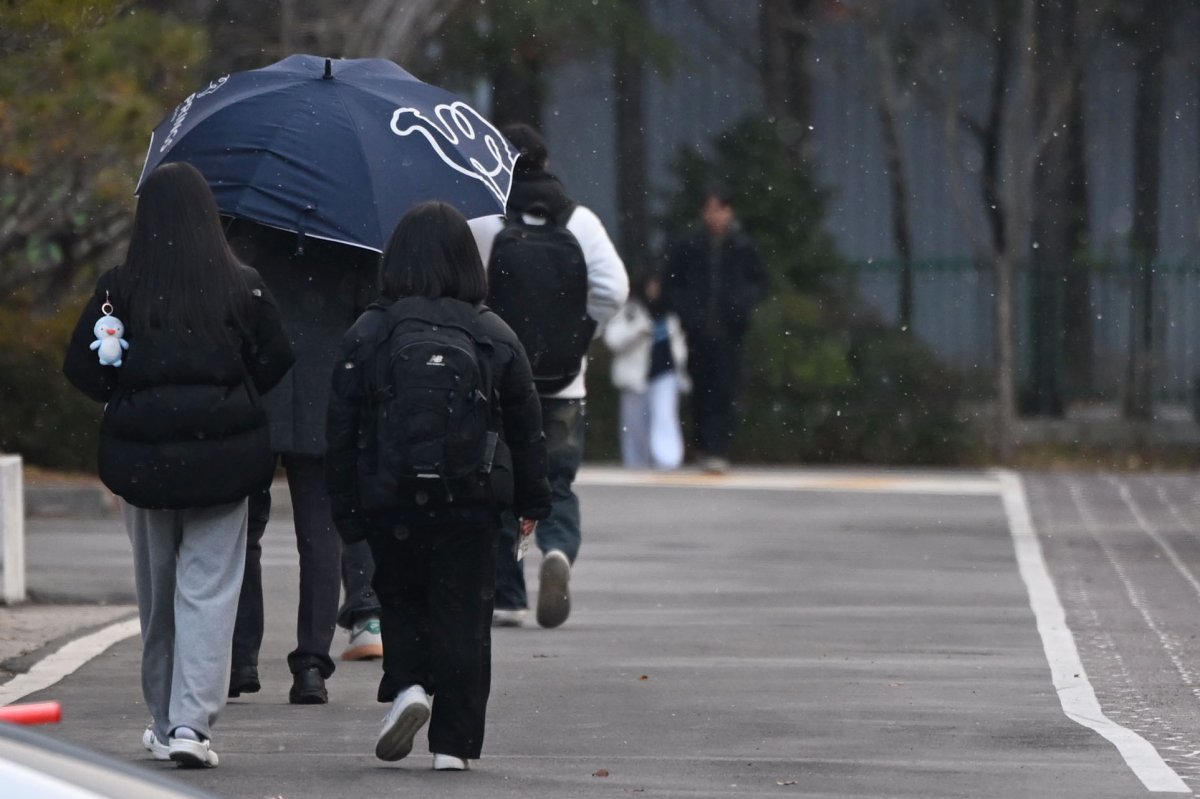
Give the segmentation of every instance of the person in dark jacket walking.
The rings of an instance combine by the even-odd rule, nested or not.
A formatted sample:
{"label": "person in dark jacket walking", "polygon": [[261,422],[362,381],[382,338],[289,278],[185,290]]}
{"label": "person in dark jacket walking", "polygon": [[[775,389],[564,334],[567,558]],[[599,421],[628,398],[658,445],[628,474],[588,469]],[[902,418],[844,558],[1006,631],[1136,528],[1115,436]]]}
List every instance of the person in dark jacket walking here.
{"label": "person in dark jacket walking", "polygon": [[[556,628],[565,623],[571,611],[570,577],[583,543],[581,507],[573,486],[583,459],[586,429],[586,357],[582,356],[578,373],[567,386],[540,396],[542,418],[547,440],[549,477],[552,491],[552,514],[538,527],[536,543],[541,553],[535,619],[542,628]],[[605,324],[619,312],[629,295],[629,281],[625,266],[599,217],[590,209],[573,201],[561,181],[548,171],[549,155],[543,136],[527,124],[515,123],[503,127],[504,136],[521,152],[516,164],[505,214],[516,218],[540,205],[574,236],[582,251],[587,274],[586,316],[596,323],[596,336],[601,335]],[[513,554],[518,532],[514,519],[507,516],[497,564],[495,625],[507,627],[521,625],[527,613],[528,599],[523,562],[518,562]],[[495,239],[504,227],[503,217],[485,216],[470,221],[483,262],[489,264]],[[528,312],[533,314],[561,298],[542,292],[527,297]]]}
{"label": "person in dark jacket walking", "polygon": [[726,471],[735,423],[735,404],[743,357],[743,341],[753,309],[765,298],[768,283],[766,271],[752,239],[741,227],[733,209],[731,191],[721,183],[707,186],[701,205],[702,225],[668,251],[664,277],[664,304],[680,318],[687,342],[689,357],[688,367],[692,382],[692,440],[697,460],[705,470],[716,473]]}
{"label": "person in dark jacket walking", "polygon": [[[300,569],[299,602],[296,620],[296,646],[287,658],[293,680],[288,699],[293,704],[320,704],[329,700],[325,682],[336,668],[330,654],[336,622],[351,631],[351,641],[342,656],[346,661],[382,656],[378,630],[378,602],[369,584],[373,565],[365,543],[343,547],[331,518],[324,475],[325,415],[330,391],[329,376],[338,357],[341,337],[377,292],[378,255],[371,251],[314,239],[298,240],[297,234],[241,220],[232,220],[225,232],[236,255],[260,273],[277,301],[296,356],[295,366],[280,384],[264,396],[273,447],[287,473]],[[235,628],[230,697],[260,690],[258,659],[264,631],[261,567],[261,542],[271,509],[269,490],[251,495],[246,568]],[[344,585],[347,599],[339,611],[339,590]]]}
{"label": "person in dark jacket walking", "polygon": [[[156,169],[143,184],[127,255],[122,265],[102,275],[75,328],[62,370],[74,387],[104,405],[98,457],[100,478],[123,501],[123,514],[134,552],[135,578],[143,643],[141,688],[153,721],[141,740],[154,757],[196,767],[216,767],[219,758],[210,745],[211,728],[225,702],[231,659],[231,635],[245,559],[248,495],[270,483],[274,465],[260,393],[273,387],[292,366],[293,356],[272,299],[257,273],[237,262],[225,242],[215,201],[202,175],[190,165],[175,162]],[[94,324],[103,312],[125,320],[128,345],[118,366],[104,365],[90,347]]]}
{"label": "person in dark jacket walking", "polygon": [[[365,312],[342,339],[342,362],[335,368],[327,426],[327,470],[335,522],[345,541],[368,540],[375,559],[374,586],[382,606],[383,671],[377,699],[392,703],[376,745],[376,756],[389,762],[409,755],[416,732],[430,717],[429,742],[436,770],[461,770],[480,756],[490,684],[490,627],[501,510],[510,509],[518,516],[522,535],[528,537],[550,510],[550,490],[546,475],[546,450],[538,401],[527,356],[510,327],[481,304],[486,295],[486,276],[467,223],[460,213],[442,202],[427,202],[411,210],[397,226],[382,257],[382,301]],[[421,491],[406,505],[387,466],[417,457],[383,427],[375,406],[404,389],[389,382],[377,364],[387,361],[391,332],[419,317],[428,330],[441,326],[470,331],[482,373],[490,375],[489,428],[500,433],[488,479],[479,478],[478,489],[434,509]],[[408,368],[446,366],[448,357],[435,353]],[[428,451],[446,453],[462,422],[449,428],[446,439]],[[450,406],[425,406],[444,420]],[[504,451],[511,455],[511,471],[502,467]]]}

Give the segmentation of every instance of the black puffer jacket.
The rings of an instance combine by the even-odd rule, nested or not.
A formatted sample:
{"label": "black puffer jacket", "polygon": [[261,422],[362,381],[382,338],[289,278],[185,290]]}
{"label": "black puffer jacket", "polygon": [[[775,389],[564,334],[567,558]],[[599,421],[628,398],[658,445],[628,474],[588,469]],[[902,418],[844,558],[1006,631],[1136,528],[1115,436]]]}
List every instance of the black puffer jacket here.
{"label": "black puffer jacket", "polygon": [[740,336],[747,330],[753,309],[765,298],[768,288],[768,277],[761,258],[751,238],[739,227],[735,226],[727,233],[715,251],[709,233],[701,226],[679,241],[668,252],[663,283],[663,300],[666,307],[677,313],[684,328],[690,337],[698,335],[711,337]]}
{"label": "black puffer jacket", "polygon": [[125,335],[130,344],[120,367],[102,366],[90,345],[103,300],[110,293],[118,318],[125,304],[116,287],[115,269],[101,276],[92,299],[84,307],[67,350],[63,370],[69,381],[85,395],[105,404],[98,452],[99,475],[106,486],[134,506],[153,509],[184,509],[232,503],[269,484],[274,470],[266,419],[258,394],[276,384],[292,365],[293,356],[271,296],[254,270],[243,267],[246,282],[253,295],[249,338],[234,334],[239,343],[203,344],[166,331]]}
{"label": "black puffer jacket", "polygon": [[[346,333],[342,344],[343,358],[334,368],[326,428],[327,436],[326,468],[334,521],[345,541],[363,540],[379,527],[399,521],[418,522],[423,519],[407,518],[402,512],[386,519],[368,518],[362,510],[363,496],[373,496],[376,487],[365,483],[363,464],[378,462],[374,436],[365,434],[373,411],[366,377],[375,367],[376,353],[385,346],[390,327],[386,305],[370,307]],[[479,348],[487,353],[494,393],[498,395],[499,431],[510,452],[512,463],[511,496],[494,497],[500,507],[511,507],[520,518],[544,519],[550,512],[550,489],[546,474],[546,450],[539,403],[527,358],[513,331],[492,311],[451,299],[407,298],[401,302],[412,303],[426,320],[443,315],[449,320],[478,321],[490,345]],[[480,519],[493,516],[498,507],[478,507]]]}

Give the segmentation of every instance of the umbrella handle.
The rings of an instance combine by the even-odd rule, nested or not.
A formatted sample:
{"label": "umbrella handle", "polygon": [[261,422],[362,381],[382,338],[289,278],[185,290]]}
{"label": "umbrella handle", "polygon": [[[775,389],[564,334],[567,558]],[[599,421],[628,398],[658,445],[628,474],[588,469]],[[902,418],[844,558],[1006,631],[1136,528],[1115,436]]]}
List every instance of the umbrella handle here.
{"label": "umbrella handle", "polygon": [[0,722],[27,725],[57,723],[61,721],[62,715],[60,702],[55,701],[49,701],[0,707]]}

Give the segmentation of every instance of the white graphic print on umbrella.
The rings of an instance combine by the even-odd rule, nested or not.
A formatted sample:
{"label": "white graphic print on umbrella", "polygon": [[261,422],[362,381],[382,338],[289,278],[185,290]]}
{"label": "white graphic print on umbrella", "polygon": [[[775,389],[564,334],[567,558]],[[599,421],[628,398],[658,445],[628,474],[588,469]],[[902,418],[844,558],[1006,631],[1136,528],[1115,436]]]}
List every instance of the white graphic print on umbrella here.
{"label": "white graphic print on umbrella", "polygon": [[[506,187],[512,181],[499,182],[497,175],[511,176],[515,157],[494,127],[475,110],[464,102],[438,105],[433,111],[438,121],[431,120],[418,109],[407,107],[396,109],[391,121],[391,128],[398,136],[406,136],[415,132],[423,135],[445,164],[467,176],[483,182],[502,204],[506,201]],[[476,128],[471,121],[472,116],[484,132],[482,142],[495,165],[486,166],[471,155],[468,159],[474,171],[468,170],[447,154],[434,134],[439,134],[449,144],[461,148],[466,141],[477,141]]]}

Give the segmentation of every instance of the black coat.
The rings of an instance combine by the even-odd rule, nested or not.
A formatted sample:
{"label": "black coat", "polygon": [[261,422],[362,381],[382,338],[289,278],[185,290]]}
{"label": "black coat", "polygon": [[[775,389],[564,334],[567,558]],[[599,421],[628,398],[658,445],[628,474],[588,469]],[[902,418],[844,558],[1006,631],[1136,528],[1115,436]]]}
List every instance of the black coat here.
{"label": "black coat", "polygon": [[310,238],[304,239],[302,252],[297,252],[297,234],[236,220],[229,234],[230,244],[241,261],[257,269],[276,301],[295,356],[295,365],[277,386],[262,396],[270,425],[271,444],[275,452],[319,456],[325,452],[325,419],[330,393],[329,377],[340,355],[341,337],[377,294],[378,255],[374,252]]}
{"label": "black coat", "polygon": [[748,326],[752,310],[765,298],[768,285],[767,274],[760,256],[752,240],[739,226],[729,230],[715,253],[708,230],[701,227],[675,244],[668,252],[663,281],[663,301],[665,306],[677,314],[688,337],[740,337]]}
{"label": "black coat", "polygon": [[107,487],[136,507],[156,509],[180,509],[213,506],[236,501],[269,484],[275,467],[260,393],[275,385],[292,365],[293,357],[271,296],[254,270],[244,267],[245,280],[253,296],[248,336],[231,332],[230,342],[204,344],[164,331],[125,335],[129,343],[121,367],[101,366],[96,353],[89,348],[102,302],[110,293],[119,319],[124,303],[116,288],[115,269],[101,276],[75,327],[62,369],[70,382],[86,395],[104,404],[98,456],[99,476]]}
{"label": "black coat", "polygon": [[[347,542],[366,538],[382,521],[364,516],[361,498],[374,487],[360,484],[363,463],[375,463],[378,459],[375,437],[364,432],[369,423],[364,416],[373,412],[366,376],[374,367],[376,354],[385,346],[390,328],[386,306],[371,306],[346,333],[342,343],[342,358],[333,371],[332,394],[328,411],[326,468],[334,522]],[[538,397],[533,383],[529,362],[513,331],[494,312],[450,299],[431,300],[409,299],[403,301],[427,304],[429,317],[436,312],[470,321],[476,316],[490,345],[486,349],[494,394],[498,394],[499,431],[510,452],[512,463],[512,495],[495,497],[502,507],[511,507],[520,518],[543,519],[550,513],[550,488],[547,478],[546,449]],[[489,507],[480,509],[490,516],[499,508]]]}

